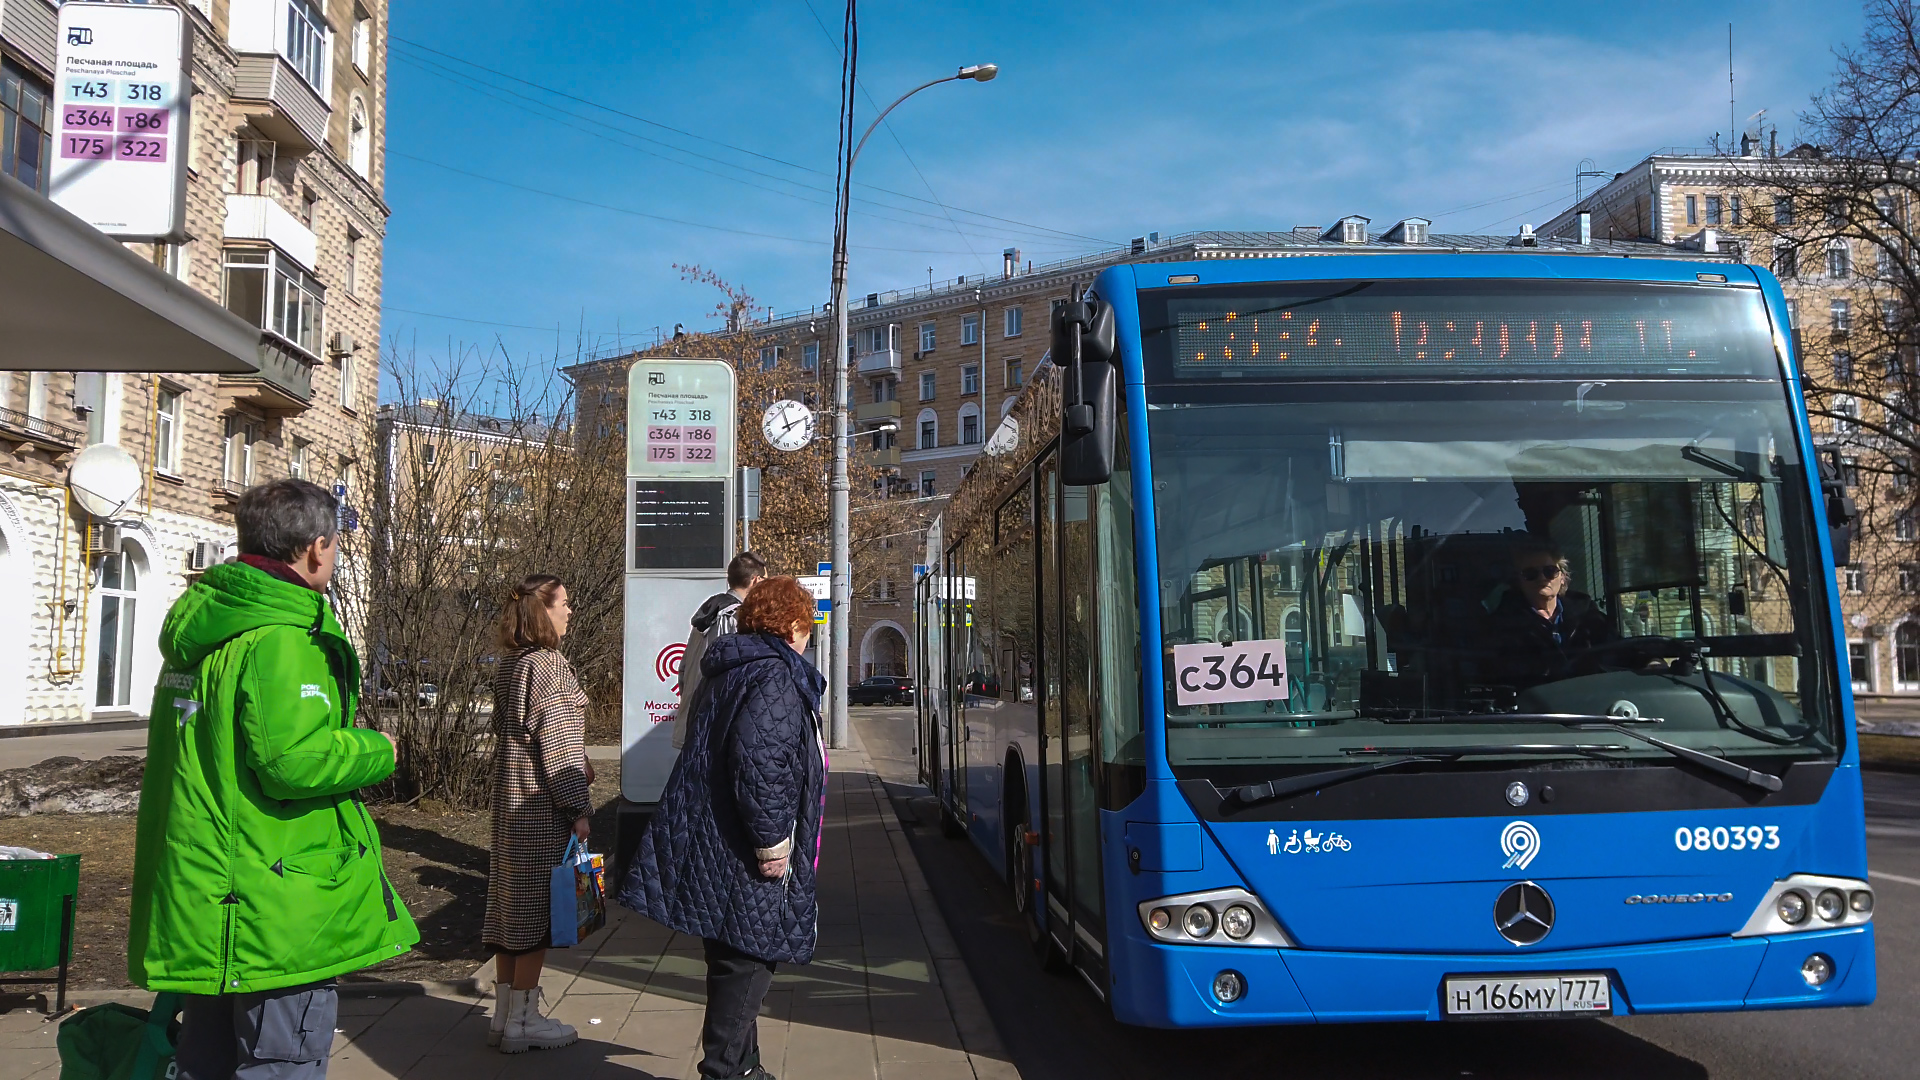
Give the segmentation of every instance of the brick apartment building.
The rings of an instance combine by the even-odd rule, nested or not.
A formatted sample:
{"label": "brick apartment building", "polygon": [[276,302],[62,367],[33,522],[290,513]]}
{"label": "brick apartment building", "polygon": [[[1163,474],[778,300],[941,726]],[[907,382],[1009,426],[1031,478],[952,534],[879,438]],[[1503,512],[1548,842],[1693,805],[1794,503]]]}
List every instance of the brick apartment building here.
{"label": "brick apartment building", "polygon": [[[234,502],[247,485],[292,475],[357,494],[377,397],[382,245],[389,210],[382,198],[387,4],[380,0],[183,0],[190,35],[191,114],[185,242],[128,245],[174,278],[259,328],[257,372],[245,375],[0,372],[0,586],[21,605],[0,631],[0,725],[143,715],[159,669],[158,628],[166,609],[204,565],[232,554]],[[56,6],[46,0],[0,0],[0,170],[45,196],[59,101],[55,93]],[[77,451],[98,443],[116,443],[136,460],[145,476],[144,491],[116,523],[92,522],[67,495],[68,470]]]}
{"label": "brick apartment building", "polygon": [[[1699,149],[1662,149],[1630,167],[1540,227],[1542,236],[1572,236],[1585,213],[1595,236],[1636,238],[1767,267],[1778,276],[1787,295],[1795,349],[1814,383],[1843,390],[1852,382],[1867,383],[1865,366],[1899,358],[1863,355],[1875,348],[1884,290],[1875,290],[1876,247],[1832,233],[1854,231],[1851,225],[1829,220],[1832,210],[1805,196],[1821,175],[1819,159],[1803,149],[1783,154],[1763,149],[1760,139],[1749,138],[1738,154]],[[1857,527],[1849,566],[1841,569],[1839,581],[1855,695],[1868,700],[1920,694],[1920,564],[1912,491],[1913,465],[1901,451],[1849,420],[1814,415],[1811,419],[1816,444],[1840,448],[1863,515]],[[1858,394],[1834,393],[1828,410],[1876,421],[1879,409],[1865,388]],[[1886,204],[1889,194],[1880,196],[1879,211],[1898,221],[1907,209]]]}
{"label": "brick apartment building", "polygon": [[[924,548],[923,530],[971,468],[1025,384],[1048,354],[1052,309],[1083,291],[1101,270],[1120,263],[1314,256],[1320,254],[1534,250],[1576,253],[1675,256],[1674,250],[1629,239],[1545,240],[1526,232],[1511,237],[1430,233],[1429,220],[1409,217],[1377,232],[1366,217],[1351,215],[1326,226],[1301,226],[1287,232],[1205,232],[1136,238],[1129,246],[1032,268],[1012,248],[1004,252],[1001,275],[853,296],[850,301],[852,429],[861,434],[854,447],[888,475],[889,497],[917,501],[919,508],[904,534],[872,545],[879,565],[856,566],[849,676],[854,681],[875,674],[908,674],[913,670],[912,571]],[[775,316],[754,326],[762,368],[793,371],[792,384],[815,387],[813,405],[830,398],[833,319],[830,310],[822,307]],[[625,416],[625,373],[632,357],[611,357],[568,368],[586,429],[615,432]]]}

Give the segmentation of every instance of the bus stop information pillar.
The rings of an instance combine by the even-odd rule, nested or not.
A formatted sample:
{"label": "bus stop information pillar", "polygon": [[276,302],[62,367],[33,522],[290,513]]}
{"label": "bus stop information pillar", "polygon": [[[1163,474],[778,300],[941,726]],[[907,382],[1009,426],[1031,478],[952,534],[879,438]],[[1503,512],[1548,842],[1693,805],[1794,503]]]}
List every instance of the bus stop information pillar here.
{"label": "bus stop information pillar", "polygon": [[723,361],[703,359],[640,360],[629,371],[627,434],[625,608],[621,782],[615,861],[621,872],[677,760],[672,737],[681,688],[681,661],[692,615],[707,597],[726,590],[726,572],[736,527],[736,407],[734,370]]}

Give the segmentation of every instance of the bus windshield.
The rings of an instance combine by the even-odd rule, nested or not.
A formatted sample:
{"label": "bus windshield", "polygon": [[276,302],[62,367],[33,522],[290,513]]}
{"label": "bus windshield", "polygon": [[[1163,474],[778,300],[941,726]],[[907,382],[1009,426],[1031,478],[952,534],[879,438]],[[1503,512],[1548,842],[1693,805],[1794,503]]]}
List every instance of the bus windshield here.
{"label": "bus windshield", "polygon": [[1712,755],[1831,759],[1838,706],[1825,624],[1825,585],[1789,406],[1779,382],[1751,378],[1634,380],[1394,382],[1237,383],[1230,399],[1165,385],[1148,389],[1170,759],[1173,765],[1352,762],[1356,755],[1456,744],[1569,744],[1568,756],[1669,762],[1662,750],[1568,718],[1612,719]]}

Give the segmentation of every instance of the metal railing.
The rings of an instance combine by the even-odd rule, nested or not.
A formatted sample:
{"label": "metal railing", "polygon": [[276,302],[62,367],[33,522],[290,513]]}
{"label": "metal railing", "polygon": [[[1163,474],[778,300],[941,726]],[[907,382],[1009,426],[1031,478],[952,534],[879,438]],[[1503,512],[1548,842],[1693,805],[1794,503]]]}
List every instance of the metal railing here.
{"label": "metal railing", "polygon": [[0,427],[40,441],[75,447],[84,445],[87,436],[84,431],[10,408],[0,407]]}

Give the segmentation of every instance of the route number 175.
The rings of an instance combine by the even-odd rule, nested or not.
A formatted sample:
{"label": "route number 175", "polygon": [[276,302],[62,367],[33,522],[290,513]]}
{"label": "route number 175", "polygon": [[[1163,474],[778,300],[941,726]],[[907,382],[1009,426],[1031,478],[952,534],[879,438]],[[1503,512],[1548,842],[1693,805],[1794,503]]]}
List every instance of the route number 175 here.
{"label": "route number 175", "polygon": [[1205,643],[1173,646],[1173,661],[1176,704],[1181,706],[1232,702],[1282,700],[1288,697],[1285,663],[1285,641],[1269,639],[1237,642],[1232,644]]}

